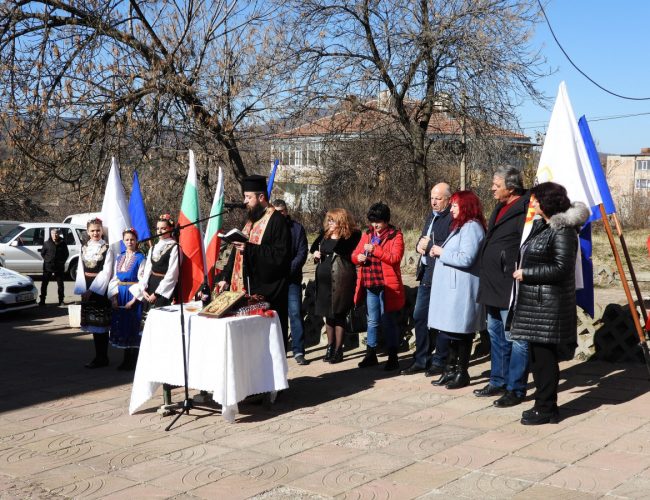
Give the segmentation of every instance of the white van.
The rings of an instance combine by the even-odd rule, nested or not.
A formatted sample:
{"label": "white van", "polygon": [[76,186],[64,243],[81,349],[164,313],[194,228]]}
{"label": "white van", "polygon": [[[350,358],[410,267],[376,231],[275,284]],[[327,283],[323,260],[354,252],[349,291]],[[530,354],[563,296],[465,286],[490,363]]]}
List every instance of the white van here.
{"label": "white van", "polygon": [[68,216],[64,219],[63,223],[68,224],[81,225],[85,227],[88,221],[97,218],[101,218],[101,212],[94,212],[92,213],[85,213],[73,214]]}

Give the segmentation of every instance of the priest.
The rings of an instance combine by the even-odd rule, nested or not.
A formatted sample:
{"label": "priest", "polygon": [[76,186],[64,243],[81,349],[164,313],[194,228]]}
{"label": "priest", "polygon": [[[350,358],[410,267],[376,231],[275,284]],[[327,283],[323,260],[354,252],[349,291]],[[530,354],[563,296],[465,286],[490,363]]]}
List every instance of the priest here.
{"label": "priest", "polygon": [[233,242],[234,247],[227,264],[223,271],[218,287],[219,291],[226,289],[237,291],[245,290],[249,295],[262,295],[279,316],[286,350],[288,337],[288,291],[291,257],[291,234],[286,220],[268,201],[266,178],[260,175],[252,175],[243,179],[244,203],[247,209],[247,221],[242,232],[248,236],[248,242]]}

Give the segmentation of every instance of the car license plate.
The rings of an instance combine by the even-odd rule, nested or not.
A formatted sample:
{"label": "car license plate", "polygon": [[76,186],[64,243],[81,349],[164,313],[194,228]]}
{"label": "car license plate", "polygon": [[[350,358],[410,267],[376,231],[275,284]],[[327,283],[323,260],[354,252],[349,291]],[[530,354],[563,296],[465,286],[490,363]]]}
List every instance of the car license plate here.
{"label": "car license plate", "polygon": [[24,292],[26,293],[21,293],[17,295],[16,301],[19,302],[24,302],[34,300],[34,296],[33,293],[29,292]]}

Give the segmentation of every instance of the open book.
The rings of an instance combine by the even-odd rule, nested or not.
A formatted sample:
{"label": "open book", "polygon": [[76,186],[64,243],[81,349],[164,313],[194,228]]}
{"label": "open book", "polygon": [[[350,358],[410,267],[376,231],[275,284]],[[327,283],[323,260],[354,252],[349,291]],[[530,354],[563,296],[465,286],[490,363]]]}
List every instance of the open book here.
{"label": "open book", "polygon": [[217,236],[222,240],[228,243],[241,242],[248,242],[248,236],[238,229],[234,228],[224,234],[222,233],[218,233]]}

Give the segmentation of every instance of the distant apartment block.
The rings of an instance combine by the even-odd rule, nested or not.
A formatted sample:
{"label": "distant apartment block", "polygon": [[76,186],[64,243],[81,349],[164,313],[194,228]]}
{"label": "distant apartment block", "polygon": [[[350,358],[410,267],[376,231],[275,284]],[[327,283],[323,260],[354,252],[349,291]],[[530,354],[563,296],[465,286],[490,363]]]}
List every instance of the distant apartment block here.
{"label": "distant apartment block", "polygon": [[606,165],[606,176],[614,201],[618,207],[624,208],[636,195],[650,195],[650,148],[642,148],[639,154],[619,155],[608,155]]}

